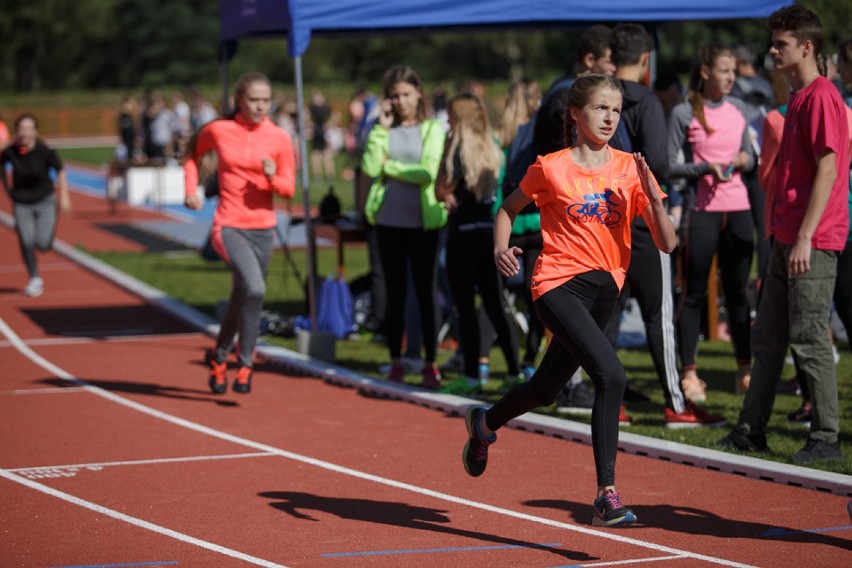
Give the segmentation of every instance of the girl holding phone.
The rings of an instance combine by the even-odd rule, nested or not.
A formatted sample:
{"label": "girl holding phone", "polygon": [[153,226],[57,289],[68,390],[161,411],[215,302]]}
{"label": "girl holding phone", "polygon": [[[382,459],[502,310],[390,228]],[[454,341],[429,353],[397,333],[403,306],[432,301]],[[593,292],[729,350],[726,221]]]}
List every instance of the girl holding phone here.
{"label": "girl holding phone", "polygon": [[378,123],[370,130],[361,164],[363,173],[373,179],[365,204],[365,215],[368,222],[375,227],[381,265],[384,276],[386,297],[385,337],[391,360],[388,380],[402,383],[405,373],[401,358],[408,267],[410,263],[418,305],[424,351],[424,365],[421,372],[423,387],[437,390],[441,385],[441,375],[436,365],[438,320],[435,297],[439,231],[447,222],[447,212],[435,195],[435,184],[443,151],[445,135],[440,121],[427,118],[422,82],[414,70],[405,65],[397,65],[386,71],[383,80],[383,99]]}

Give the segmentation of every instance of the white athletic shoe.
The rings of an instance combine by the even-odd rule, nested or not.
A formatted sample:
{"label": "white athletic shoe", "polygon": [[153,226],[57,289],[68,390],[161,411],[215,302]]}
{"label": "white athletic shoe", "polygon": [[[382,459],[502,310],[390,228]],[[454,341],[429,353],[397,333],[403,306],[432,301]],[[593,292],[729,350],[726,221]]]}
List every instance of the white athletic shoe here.
{"label": "white athletic shoe", "polygon": [[28,296],[32,297],[36,297],[42,295],[44,288],[43,283],[43,279],[39,277],[31,278],[27,285],[24,289],[24,293]]}

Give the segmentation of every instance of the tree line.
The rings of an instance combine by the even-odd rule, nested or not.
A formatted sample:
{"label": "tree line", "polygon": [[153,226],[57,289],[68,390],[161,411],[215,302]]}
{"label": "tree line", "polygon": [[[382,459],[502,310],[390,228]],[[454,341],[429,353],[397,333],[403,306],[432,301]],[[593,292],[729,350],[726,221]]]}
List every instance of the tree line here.
{"label": "tree line", "polygon": [[[30,92],[43,90],[118,88],[155,88],[166,85],[215,84],[219,81],[219,41],[218,2],[211,0],[171,0],[167,3],[141,0],[0,0],[0,36],[3,48],[0,52],[0,92]],[[428,82],[478,79],[508,81],[524,74],[538,79],[555,76],[570,66],[580,26],[555,29],[528,29],[474,32],[424,31],[412,34],[378,34],[328,38],[314,37],[302,61],[306,82],[377,82],[385,68],[401,61],[400,53]],[[764,20],[729,20],[705,22],[675,22],[651,26],[659,39],[658,66],[685,73],[697,47],[703,43],[750,44],[760,55],[768,49],[769,37]],[[285,39],[241,41],[229,68],[233,77],[248,69],[257,69],[284,83],[292,81],[293,61],[287,56]],[[829,55],[837,42],[852,33],[852,12],[835,0],[809,0],[799,2],[818,13],[826,30],[826,47]]]}

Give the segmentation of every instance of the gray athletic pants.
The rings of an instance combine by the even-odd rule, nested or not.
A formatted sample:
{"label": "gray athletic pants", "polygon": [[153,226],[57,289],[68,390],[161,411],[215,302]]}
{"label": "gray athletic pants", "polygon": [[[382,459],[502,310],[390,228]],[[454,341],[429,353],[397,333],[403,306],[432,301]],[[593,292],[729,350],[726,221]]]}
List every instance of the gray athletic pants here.
{"label": "gray athletic pants", "polygon": [[22,256],[29,274],[30,278],[38,277],[39,273],[35,253],[36,247],[41,251],[51,250],[57,223],[57,205],[55,195],[51,194],[36,203],[14,203],[14,214],[15,224]]}
{"label": "gray athletic pants", "polygon": [[252,367],[253,355],[259,331],[259,321],[266,289],[265,280],[273,248],[274,236],[273,229],[239,229],[227,227],[214,227],[212,242],[215,249],[228,265],[232,273],[232,288],[227,310],[221,323],[214,356],[217,362],[223,362],[234,346],[237,336],[239,336],[239,347],[238,362],[239,366]]}

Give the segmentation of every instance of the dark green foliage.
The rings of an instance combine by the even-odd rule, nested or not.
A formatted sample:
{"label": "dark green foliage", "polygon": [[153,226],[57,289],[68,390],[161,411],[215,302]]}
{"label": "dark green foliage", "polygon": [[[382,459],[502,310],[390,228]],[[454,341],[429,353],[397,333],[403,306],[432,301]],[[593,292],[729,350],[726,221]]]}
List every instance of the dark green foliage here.
{"label": "dark green foliage", "polygon": [[[43,89],[137,88],[218,83],[218,3],[210,0],[172,0],[163,3],[146,0],[0,0],[0,34],[5,49],[0,50],[0,91],[30,92]],[[545,83],[573,65],[577,35],[586,24],[574,27],[488,31],[462,29],[437,31],[417,30],[403,34],[357,34],[314,38],[304,58],[304,79],[310,83],[375,83],[388,66],[402,61],[416,68],[426,82],[453,85],[472,78],[506,82],[525,74]],[[699,44],[711,42],[724,44],[749,43],[760,56],[768,48],[769,33],[763,20],[727,20],[711,22],[675,22],[658,26],[659,66],[685,74]],[[248,69],[261,70],[277,81],[291,82],[294,64],[287,54],[286,39],[243,40],[229,70],[232,79]],[[852,13],[840,2],[829,0],[807,0],[800,2],[820,15],[826,31],[826,52],[831,55],[837,42],[852,33]]]}

